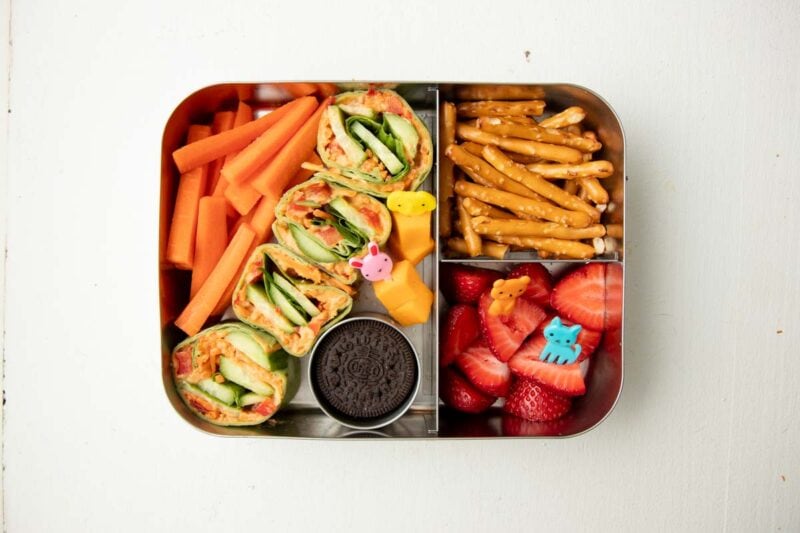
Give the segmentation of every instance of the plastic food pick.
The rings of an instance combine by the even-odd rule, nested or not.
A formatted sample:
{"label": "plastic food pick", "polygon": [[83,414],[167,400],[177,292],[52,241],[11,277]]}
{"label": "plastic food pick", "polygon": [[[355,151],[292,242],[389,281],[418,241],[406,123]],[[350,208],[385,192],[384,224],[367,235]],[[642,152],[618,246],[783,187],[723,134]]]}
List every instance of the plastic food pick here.
{"label": "plastic food pick", "polygon": [[415,216],[424,214],[433,211],[436,206],[436,199],[432,194],[422,191],[410,192],[412,191],[395,191],[390,193],[387,199],[387,205],[388,209],[396,213],[408,216]]}
{"label": "plastic food pick", "polygon": [[576,361],[581,352],[581,344],[575,344],[577,337],[583,327],[577,324],[569,327],[564,325],[559,317],[555,317],[544,329],[544,336],[547,342],[539,358],[541,361],[559,364],[570,364]]}
{"label": "plastic food pick", "polygon": [[521,277],[506,280],[502,279],[494,282],[493,287],[490,294],[493,300],[489,308],[489,314],[493,316],[504,316],[509,315],[513,312],[517,298],[524,293],[527,288],[530,281],[530,276],[521,276]]}
{"label": "plastic food pick", "polygon": [[369,254],[360,259],[352,258],[348,261],[350,265],[360,270],[365,279],[373,282],[390,279],[393,267],[393,263],[390,257],[385,253],[380,251],[378,244],[374,242],[369,242],[368,246]]}

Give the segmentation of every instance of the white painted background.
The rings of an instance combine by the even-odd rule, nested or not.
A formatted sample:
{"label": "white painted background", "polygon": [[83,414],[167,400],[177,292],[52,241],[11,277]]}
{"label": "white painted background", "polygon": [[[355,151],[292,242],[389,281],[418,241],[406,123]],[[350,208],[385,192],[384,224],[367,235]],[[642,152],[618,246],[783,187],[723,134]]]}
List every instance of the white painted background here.
{"label": "white painted background", "polygon": [[[206,2],[13,0],[7,207],[8,248],[5,308],[5,520],[9,531],[375,530],[416,531],[645,531],[800,531],[800,275],[800,219],[797,208],[800,197],[800,5],[795,1],[733,2],[660,1],[638,6],[622,2],[444,2]],[[608,99],[622,118],[628,141],[628,271],[625,388],[614,414],[596,430],[572,440],[432,442],[343,442],[218,439],[198,433],[173,413],[162,391],[159,369],[156,257],[160,133],[171,110],[190,91],[221,80],[329,79],[567,81],[589,86]]]}

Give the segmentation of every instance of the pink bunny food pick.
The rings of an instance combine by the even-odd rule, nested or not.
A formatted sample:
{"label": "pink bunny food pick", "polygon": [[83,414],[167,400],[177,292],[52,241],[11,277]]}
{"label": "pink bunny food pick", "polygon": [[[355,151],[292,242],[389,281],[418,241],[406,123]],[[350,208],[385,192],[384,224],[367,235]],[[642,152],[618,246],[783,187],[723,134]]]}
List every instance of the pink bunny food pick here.
{"label": "pink bunny food pick", "polygon": [[393,266],[392,259],[385,253],[380,251],[378,244],[371,241],[368,245],[369,253],[364,257],[360,259],[354,258],[348,259],[351,266],[360,270],[364,278],[372,282],[390,279]]}

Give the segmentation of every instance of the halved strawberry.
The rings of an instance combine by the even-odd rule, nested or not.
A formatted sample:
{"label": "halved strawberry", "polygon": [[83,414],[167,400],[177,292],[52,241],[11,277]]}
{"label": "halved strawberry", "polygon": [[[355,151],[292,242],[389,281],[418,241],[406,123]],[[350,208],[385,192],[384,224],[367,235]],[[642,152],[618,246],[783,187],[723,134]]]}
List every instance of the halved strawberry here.
{"label": "halved strawberry", "polygon": [[546,344],[546,340],[541,336],[535,336],[526,341],[509,361],[509,369],[516,375],[531,379],[553,391],[566,396],[577,396],[585,394],[586,390],[580,363],[575,363],[563,365],[554,363],[543,362],[539,358]]}
{"label": "halved strawberry", "polygon": [[486,269],[463,265],[446,263],[441,266],[440,275],[440,287],[447,301],[452,304],[457,303],[475,304],[483,292],[491,287],[495,280],[502,279],[502,273],[494,270]]}
{"label": "halved strawberry", "polygon": [[480,391],[493,396],[505,397],[508,393],[511,379],[511,373],[507,364],[498,360],[491,351],[484,340],[480,339],[472,345],[457,358],[456,363],[470,382]]}
{"label": "halved strawberry", "polygon": [[440,350],[440,363],[442,367],[450,365],[478,336],[480,332],[480,322],[477,311],[474,307],[463,304],[453,306],[449,309],[441,327]]}
{"label": "halved strawberry", "polygon": [[[576,344],[581,345],[581,352],[576,362],[581,362],[589,357],[596,350],[600,343],[603,336],[602,332],[592,330],[583,326],[576,339]],[[532,336],[543,336],[545,327],[549,324],[556,315],[551,313],[542,321],[534,332]],[[563,325],[568,327],[574,324],[566,319],[561,319]]]}
{"label": "halved strawberry", "polygon": [[[591,263],[580,267],[564,276],[556,285],[551,294],[550,303],[559,315],[590,329],[600,331],[607,328],[607,305],[606,296],[607,290],[606,263]],[[621,299],[615,297],[614,305],[618,299],[621,303]],[[618,310],[621,317],[621,304]],[[613,276],[611,281],[616,284]],[[621,290],[621,277],[619,286]]]}
{"label": "halved strawberry", "polygon": [[439,395],[442,401],[447,405],[455,409],[463,412],[476,414],[484,411],[490,407],[497,398],[484,394],[471,385],[468,381],[452,368],[447,368],[442,370],[440,377]]}
{"label": "halved strawberry", "polygon": [[541,386],[534,381],[526,379],[517,379],[512,382],[510,393],[503,408],[506,412],[531,421],[546,421],[558,419],[568,412],[571,405],[571,399],[551,392]]}
{"label": "halved strawberry", "polygon": [[526,290],[522,296],[543,307],[549,306],[550,294],[552,287],[552,277],[548,270],[542,265],[538,263],[524,263],[518,265],[508,273],[507,278],[516,278],[528,275],[531,280]]}
{"label": "halved strawberry", "polygon": [[517,299],[513,312],[507,316],[493,316],[489,314],[489,308],[493,300],[488,290],[480,298],[478,310],[483,333],[490,349],[499,360],[504,362],[508,361],[524,341],[527,336],[531,334],[546,316],[545,311],[532,302],[522,298]]}
{"label": "halved strawberry", "polygon": [[608,263],[606,266],[606,272],[605,276],[606,284],[605,293],[606,307],[604,330],[618,329],[622,326],[623,286],[623,273],[621,265],[614,263]]}

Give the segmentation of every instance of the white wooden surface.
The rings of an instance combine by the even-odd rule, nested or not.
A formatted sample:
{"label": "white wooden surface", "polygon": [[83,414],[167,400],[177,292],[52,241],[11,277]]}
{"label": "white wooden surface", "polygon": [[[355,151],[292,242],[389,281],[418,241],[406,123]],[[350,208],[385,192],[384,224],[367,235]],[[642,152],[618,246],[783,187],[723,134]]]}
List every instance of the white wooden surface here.
{"label": "white wooden surface", "polygon": [[[23,0],[13,1],[6,283],[5,519],[9,531],[374,530],[532,531],[537,530],[800,531],[800,354],[799,197],[800,189],[800,5],[796,1],[749,3],[670,1],[634,6],[623,2],[475,3],[469,8],[458,2],[338,2],[329,6],[300,2],[109,2]],[[158,160],[161,128],[174,106],[192,90],[221,80],[338,79],[569,81],[593,88],[614,105],[626,128],[629,184],[626,380],[622,398],[611,418],[589,434],[572,440],[432,442],[339,442],[219,439],[199,434],[176,416],[164,397],[159,376],[156,264]]]}

